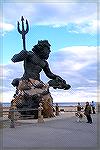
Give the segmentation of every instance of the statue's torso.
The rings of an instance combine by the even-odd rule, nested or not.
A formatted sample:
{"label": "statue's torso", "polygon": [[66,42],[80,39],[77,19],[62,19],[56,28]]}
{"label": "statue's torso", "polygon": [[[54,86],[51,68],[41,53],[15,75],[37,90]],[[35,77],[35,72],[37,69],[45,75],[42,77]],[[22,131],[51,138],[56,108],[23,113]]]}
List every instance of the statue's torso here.
{"label": "statue's torso", "polygon": [[31,52],[29,52],[29,56],[24,60],[24,71],[25,69],[23,77],[26,78],[31,78],[39,80],[40,78],[40,73],[45,65],[45,62],[38,57],[35,53]]}

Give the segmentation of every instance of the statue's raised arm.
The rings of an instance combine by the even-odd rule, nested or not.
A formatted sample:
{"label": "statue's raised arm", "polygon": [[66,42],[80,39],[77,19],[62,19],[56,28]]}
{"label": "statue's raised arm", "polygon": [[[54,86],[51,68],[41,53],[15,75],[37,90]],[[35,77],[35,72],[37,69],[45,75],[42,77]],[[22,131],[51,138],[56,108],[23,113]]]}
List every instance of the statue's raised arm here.
{"label": "statue's raised arm", "polygon": [[19,53],[14,55],[11,60],[15,63],[16,62],[24,61],[28,56],[28,52],[24,50],[23,50]]}

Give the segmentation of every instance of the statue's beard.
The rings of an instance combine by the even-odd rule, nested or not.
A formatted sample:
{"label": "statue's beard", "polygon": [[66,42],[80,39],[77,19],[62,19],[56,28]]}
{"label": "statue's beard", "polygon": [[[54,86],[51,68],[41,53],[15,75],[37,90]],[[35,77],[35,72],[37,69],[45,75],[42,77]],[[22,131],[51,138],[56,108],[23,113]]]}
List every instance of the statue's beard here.
{"label": "statue's beard", "polygon": [[41,55],[39,55],[41,59],[47,60],[49,57],[49,53],[48,55],[46,54],[47,55],[43,54]]}

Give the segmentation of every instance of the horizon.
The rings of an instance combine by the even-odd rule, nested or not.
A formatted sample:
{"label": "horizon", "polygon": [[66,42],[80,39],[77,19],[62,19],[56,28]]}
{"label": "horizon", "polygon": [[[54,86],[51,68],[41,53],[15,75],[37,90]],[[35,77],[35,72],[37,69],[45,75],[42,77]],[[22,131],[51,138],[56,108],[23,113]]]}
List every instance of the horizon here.
{"label": "horizon", "polygon": [[[64,103],[79,103],[77,101],[75,102],[76,101],[72,102],[53,102],[53,104],[59,103],[57,104]],[[1,104],[5,104],[6,103],[10,104],[10,102],[0,102]],[[93,102],[97,103],[99,102],[95,101]],[[79,102],[82,103],[86,103],[82,101],[83,102]],[[91,100],[89,103],[92,102]]]}

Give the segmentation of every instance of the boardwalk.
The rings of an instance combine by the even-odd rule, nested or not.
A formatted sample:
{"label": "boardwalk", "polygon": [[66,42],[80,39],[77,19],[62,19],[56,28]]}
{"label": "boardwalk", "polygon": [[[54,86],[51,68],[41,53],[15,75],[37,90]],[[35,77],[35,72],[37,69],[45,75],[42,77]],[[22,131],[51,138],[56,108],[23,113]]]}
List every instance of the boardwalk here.
{"label": "boardwalk", "polygon": [[39,148],[43,149],[52,148],[61,148],[59,149],[68,148],[80,148],[78,149],[85,148],[92,148],[95,150],[95,149],[98,145],[98,137],[97,114],[96,115],[92,115],[93,119],[93,123],[91,124],[86,123],[86,120],[84,120],[80,123],[77,123],[76,120],[75,116],[73,116],[69,117],[64,114],[60,115],[60,116],[53,119],[45,119],[45,123],[37,124],[36,120],[32,121],[21,121],[21,125],[19,127],[17,124],[16,128],[5,128],[3,129],[2,138],[3,142],[2,143],[3,149],[9,149],[24,148],[30,149],[33,148]]}

